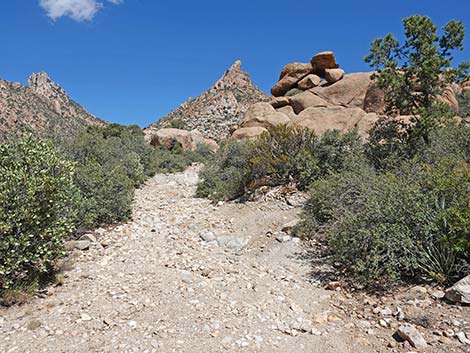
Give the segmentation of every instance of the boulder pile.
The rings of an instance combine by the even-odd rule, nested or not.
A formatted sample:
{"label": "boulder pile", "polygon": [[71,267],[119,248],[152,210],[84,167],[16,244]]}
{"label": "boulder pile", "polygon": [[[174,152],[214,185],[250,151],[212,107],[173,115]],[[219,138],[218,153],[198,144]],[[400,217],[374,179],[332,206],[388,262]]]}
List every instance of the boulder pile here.
{"label": "boulder pile", "polygon": [[146,138],[147,142],[154,146],[159,146],[171,149],[178,145],[185,151],[194,151],[198,145],[206,145],[211,151],[216,152],[219,148],[217,142],[211,139],[207,139],[203,137],[202,133],[197,130],[187,131],[187,130],[172,128],[165,128],[154,131],[146,130]]}
{"label": "boulder pile", "polygon": [[[252,138],[261,134],[270,127],[284,125],[313,129],[318,134],[334,129],[344,132],[355,128],[363,138],[367,138],[369,130],[385,112],[385,101],[384,92],[378,86],[374,78],[374,72],[345,73],[339,66],[333,52],[326,51],[314,55],[309,63],[296,62],[287,64],[282,70],[278,82],[271,88],[272,100],[268,103],[264,102],[256,103],[248,109],[239,125],[233,129],[232,137],[238,139]],[[455,111],[459,109],[456,97],[456,89],[463,91],[470,96],[470,85],[456,87],[448,86],[438,99],[449,104]],[[405,111],[404,115],[395,118],[407,120]]]}
{"label": "boulder pile", "polygon": [[239,139],[254,137],[264,132],[267,128],[279,125],[306,127],[314,130],[320,134],[330,129],[336,129],[344,131],[356,128],[365,137],[371,126],[377,121],[384,110],[384,99],[383,92],[374,85],[371,77],[374,72],[356,73],[346,74],[344,70],[340,69],[333,52],[326,51],[314,55],[309,63],[294,62],[288,64],[282,69],[279,80],[271,89],[273,97],[270,103],[263,102],[257,103],[249,108],[237,129],[232,133],[232,137]]}

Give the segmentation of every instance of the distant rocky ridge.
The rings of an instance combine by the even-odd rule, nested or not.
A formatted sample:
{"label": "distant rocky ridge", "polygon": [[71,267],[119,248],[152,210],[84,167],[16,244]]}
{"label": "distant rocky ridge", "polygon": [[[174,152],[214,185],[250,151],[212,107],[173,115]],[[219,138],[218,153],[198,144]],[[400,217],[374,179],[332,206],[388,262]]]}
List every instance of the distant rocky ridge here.
{"label": "distant rocky ridge", "polygon": [[46,72],[42,72],[37,74],[33,73],[29,78],[27,86],[0,79],[0,140],[4,140],[8,133],[17,131],[30,130],[40,136],[70,136],[85,128],[89,125],[100,125],[106,122],[94,116],[77,103],[71,99],[61,87],[50,79]]}
{"label": "distant rocky ridge", "polygon": [[202,132],[205,138],[213,139],[217,141],[224,138],[228,135],[232,126],[239,124],[242,118],[248,109],[253,103],[270,100],[269,96],[264,93],[252,83],[249,74],[242,70],[240,61],[236,61],[214,85],[210,89],[194,99],[190,99],[168,115],[145,129],[146,135],[151,135],[158,130],[163,128],[172,127],[172,122],[181,122],[185,124],[184,128],[188,130],[192,130],[196,129]]}

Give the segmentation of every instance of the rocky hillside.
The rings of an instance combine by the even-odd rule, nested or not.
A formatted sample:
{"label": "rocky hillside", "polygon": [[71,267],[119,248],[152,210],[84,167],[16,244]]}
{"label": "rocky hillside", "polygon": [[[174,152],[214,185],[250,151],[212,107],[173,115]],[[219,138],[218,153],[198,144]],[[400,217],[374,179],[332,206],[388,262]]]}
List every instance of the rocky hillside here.
{"label": "rocky hillside", "polygon": [[81,106],[72,100],[60,86],[51,80],[45,71],[40,73],[31,75],[26,86],[0,79],[0,140],[5,138],[8,133],[14,131],[31,129],[40,135],[71,135],[91,124],[103,124],[104,122],[88,112]]}
{"label": "rocky hillside", "polygon": [[[239,123],[250,105],[257,102],[264,101],[269,101],[269,97],[255,86],[251,80],[249,74],[242,70],[240,61],[236,61],[214,85],[210,89],[194,99],[190,99],[184,103],[178,108],[162,119],[146,128],[146,132],[149,133],[167,127],[183,127],[188,130],[196,129],[204,133],[204,137],[219,140],[225,137],[229,134],[230,127]],[[175,126],[176,122],[185,126]]]}

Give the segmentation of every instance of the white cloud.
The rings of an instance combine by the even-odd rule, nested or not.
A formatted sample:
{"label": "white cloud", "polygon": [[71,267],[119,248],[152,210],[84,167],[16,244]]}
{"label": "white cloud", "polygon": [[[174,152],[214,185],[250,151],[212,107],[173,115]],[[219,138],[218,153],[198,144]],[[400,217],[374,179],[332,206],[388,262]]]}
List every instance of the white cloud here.
{"label": "white cloud", "polygon": [[[39,4],[46,12],[47,16],[54,20],[56,20],[61,17],[67,16],[77,21],[91,21],[98,11],[103,7],[103,3],[96,0],[39,0]],[[121,3],[125,0],[107,0],[108,2],[116,5]]]}

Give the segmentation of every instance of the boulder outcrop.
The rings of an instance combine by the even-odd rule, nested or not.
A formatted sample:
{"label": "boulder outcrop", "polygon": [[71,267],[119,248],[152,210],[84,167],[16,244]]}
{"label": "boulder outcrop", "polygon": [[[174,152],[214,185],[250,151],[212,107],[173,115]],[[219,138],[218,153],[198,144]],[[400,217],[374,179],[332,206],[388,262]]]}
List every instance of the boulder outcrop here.
{"label": "boulder outcrop", "polygon": [[313,69],[313,72],[321,77],[324,77],[326,68],[327,69],[335,69],[339,68],[339,66],[336,62],[335,57],[333,52],[329,51],[325,51],[314,55],[311,60],[311,64]]}
{"label": "boulder outcrop", "polygon": [[310,91],[306,91],[299,94],[289,97],[289,102],[293,109],[296,114],[300,113],[304,110],[311,107],[328,107],[328,102],[321,98],[317,95]]}
{"label": "boulder outcrop", "polygon": [[271,104],[265,102],[261,102],[255,104],[249,108],[244,117],[240,125],[241,128],[248,127],[258,126],[266,128],[273,127],[280,125],[284,125],[290,123],[290,120],[288,116],[280,112],[275,110]]}
{"label": "boulder outcrop", "polygon": [[290,89],[295,87],[299,81],[312,72],[312,66],[307,63],[302,63],[294,62],[286,65],[282,70],[279,81],[275,84],[271,90],[272,95],[276,97],[282,96],[287,93]]}
{"label": "boulder outcrop", "polygon": [[296,118],[292,120],[291,126],[304,127],[313,130],[318,134],[322,134],[329,130],[333,130],[346,131],[357,128],[362,136],[366,136],[367,132],[378,119],[378,115],[374,113],[367,113],[360,108],[352,107],[331,106],[329,107],[310,107],[302,111]]}
{"label": "boulder outcrop", "polygon": [[332,83],[338,82],[340,80],[344,77],[345,73],[345,71],[341,69],[337,68],[339,69],[325,69],[325,78],[327,82]]}
{"label": "boulder outcrop", "polygon": [[238,140],[244,139],[248,139],[256,137],[262,134],[263,133],[268,131],[266,128],[258,126],[255,126],[251,127],[243,127],[236,130],[234,132],[231,137]]}
{"label": "boulder outcrop", "polygon": [[211,139],[207,139],[203,137],[202,133],[197,130],[187,131],[187,130],[172,128],[165,128],[151,132],[146,131],[146,138],[151,145],[164,147],[170,150],[179,145],[184,151],[193,151],[200,145],[206,145],[211,151],[216,152],[219,147],[216,141]]}
{"label": "boulder outcrop", "polygon": [[373,82],[371,78],[372,72],[365,72],[363,73],[353,73],[347,74],[338,82],[326,86],[314,88],[311,91],[327,101],[332,105],[336,105],[348,107],[357,107],[362,109],[364,105],[364,100],[369,87]]}
{"label": "boulder outcrop", "polygon": [[[367,137],[367,132],[375,123],[384,110],[383,92],[375,86],[372,77],[372,72],[346,74],[344,70],[340,69],[333,52],[327,51],[314,55],[310,64],[296,63],[290,63],[282,69],[279,82],[271,89],[274,97],[270,104],[258,103],[249,108],[241,124],[239,129],[235,130],[232,136],[237,138],[252,137],[262,130],[253,131],[241,130],[247,128],[258,127],[267,128],[283,124],[314,129],[319,135],[330,129],[336,129],[344,132],[351,129],[357,129],[362,136]],[[297,88],[303,92],[287,97],[283,95],[291,88]]]}
{"label": "boulder outcrop", "polygon": [[[296,62],[288,64],[283,68],[279,80],[271,91],[274,96],[269,105],[265,103],[253,105],[248,110],[239,128],[256,127],[268,128],[282,124],[293,126],[303,127],[314,130],[318,135],[332,129],[344,132],[355,128],[364,139],[368,137],[369,131],[386,112],[385,92],[380,88],[375,77],[376,72],[367,72],[347,73],[339,67],[333,52],[327,51],[313,55],[310,64]],[[444,89],[438,99],[446,103],[458,113],[459,109],[458,96],[470,97],[470,81],[462,84],[454,84]],[[405,124],[410,124],[409,112],[395,112],[392,116]],[[233,135],[240,139],[247,135],[246,131],[239,132],[235,130]],[[420,90],[417,83],[413,89]],[[254,133],[250,133],[248,137],[252,137]]]}
{"label": "boulder outcrop", "polygon": [[309,74],[298,82],[297,85],[299,89],[306,90],[316,87],[320,85],[321,79],[318,75],[313,74]]}

